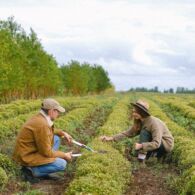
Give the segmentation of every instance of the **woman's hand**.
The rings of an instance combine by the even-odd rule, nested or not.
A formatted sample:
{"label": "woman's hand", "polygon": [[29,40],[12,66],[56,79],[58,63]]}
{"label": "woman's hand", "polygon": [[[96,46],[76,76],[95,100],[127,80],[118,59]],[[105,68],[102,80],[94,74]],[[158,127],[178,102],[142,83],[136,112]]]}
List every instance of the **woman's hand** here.
{"label": "woman's hand", "polygon": [[143,145],[139,143],[135,143],[135,150],[139,150],[143,148]]}

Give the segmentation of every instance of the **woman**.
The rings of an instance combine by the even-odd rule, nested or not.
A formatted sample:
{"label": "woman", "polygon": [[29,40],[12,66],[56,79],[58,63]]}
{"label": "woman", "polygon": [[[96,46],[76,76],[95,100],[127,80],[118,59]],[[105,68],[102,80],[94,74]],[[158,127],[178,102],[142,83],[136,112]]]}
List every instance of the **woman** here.
{"label": "woman", "polygon": [[135,143],[135,148],[138,152],[138,160],[143,161],[149,158],[152,154],[154,157],[154,154],[157,158],[161,158],[164,155],[172,150],[174,145],[174,139],[166,125],[160,119],[150,115],[149,110],[149,105],[146,101],[142,100],[139,100],[135,103],[130,103],[133,107],[132,116],[134,120],[133,126],[128,130],[118,134],[110,137],[108,136],[101,136],[101,140],[104,141],[118,141],[125,137],[133,137],[139,134],[139,143]]}

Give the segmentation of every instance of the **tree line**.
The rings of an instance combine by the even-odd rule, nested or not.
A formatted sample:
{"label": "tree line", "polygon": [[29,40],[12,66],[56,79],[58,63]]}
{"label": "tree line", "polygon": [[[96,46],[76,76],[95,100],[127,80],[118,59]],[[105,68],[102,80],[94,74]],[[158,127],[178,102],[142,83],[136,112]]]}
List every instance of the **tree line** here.
{"label": "tree line", "polygon": [[[173,88],[165,89],[164,88],[163,93],[173,93],[180,94],[178,93],[189,94],[195,94],[195,87],[194,89],[190,89],[183,87],[178,87],[174,90]],[[157,86],[153,87],[155,88],[149,88],[149,89],[145,87],[141,87],[131,88],[127,91],[131,92],[156,92],[158,93],[159,92],[160,94],[161,90],[160,92]]]}
{"label": "tree line", "polygon": [[14,19],[14,17],[10,17],[6,20],[0,20],[0,96],[0,102],[7,102],[14,99],[25,98],[32,98],[56,95],[60,93],[69,93],[79,95],[85,94],[90,92],[94,93],[98,93],[112,86],[107,72],[103,69],[101,65],[91,65],[87,63],[80,64],[78,61],[72,61],[60,67],[54,57],[46,52],[43,47],[35,32],[31,29],[28,35],[23,28]]}

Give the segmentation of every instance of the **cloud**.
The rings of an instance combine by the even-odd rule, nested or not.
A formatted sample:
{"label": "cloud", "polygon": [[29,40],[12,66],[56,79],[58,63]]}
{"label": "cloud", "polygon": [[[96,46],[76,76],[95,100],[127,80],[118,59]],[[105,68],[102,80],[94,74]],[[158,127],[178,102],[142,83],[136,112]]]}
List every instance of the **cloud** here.
{"label": "cloud", "polygon": [[90,63],[100,64],[104,66],[117,89],[126,89],[139,86],[149,87],[153,87],[157,85],[162,88],[167,87],[187,86],[191,88],[195,87],[195,79],[193,76],[195,72],[195,58],[193,52],[195,48],[195,39],[194,35],[195,29],[195,2],[192,0],[155,1],[151,0],[146,1],[142,0],[77,0],[73,1],[69,0],[64,1],[44,0],[43,1],[33,0],[28,1],[20,0],[16,1],[11,0],[9,1],[0,1],[0,17],[5,20],[9,15],[14,15],[17,22],[21,24],[27,32],[31,26],[38,35],[44,47],[47,51],[55,56],[59,64],[66,63],[72,59],[78,60],[82,62],[86,61]]}

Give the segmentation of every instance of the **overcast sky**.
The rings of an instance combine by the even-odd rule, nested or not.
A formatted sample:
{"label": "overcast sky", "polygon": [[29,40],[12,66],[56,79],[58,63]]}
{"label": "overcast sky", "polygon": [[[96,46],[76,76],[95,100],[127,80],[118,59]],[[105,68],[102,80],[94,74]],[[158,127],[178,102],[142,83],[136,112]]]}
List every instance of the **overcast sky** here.
{"label": "overcast sky", "polygon": [[65,64],[72,59],[81,62],[88,62],[102,65],[108,73],[111,80],[117,90],[127,90],[132,87],[144,87],[151,88],[157,85],[161,90],[181,86],[191,88],[195,88],[195,0],[0,0],[0,19],[6,20],[8,16],[14,16],[16,21],[28,32],[31,26],[37,34],[46,51],[54,56],[59,64]]}

